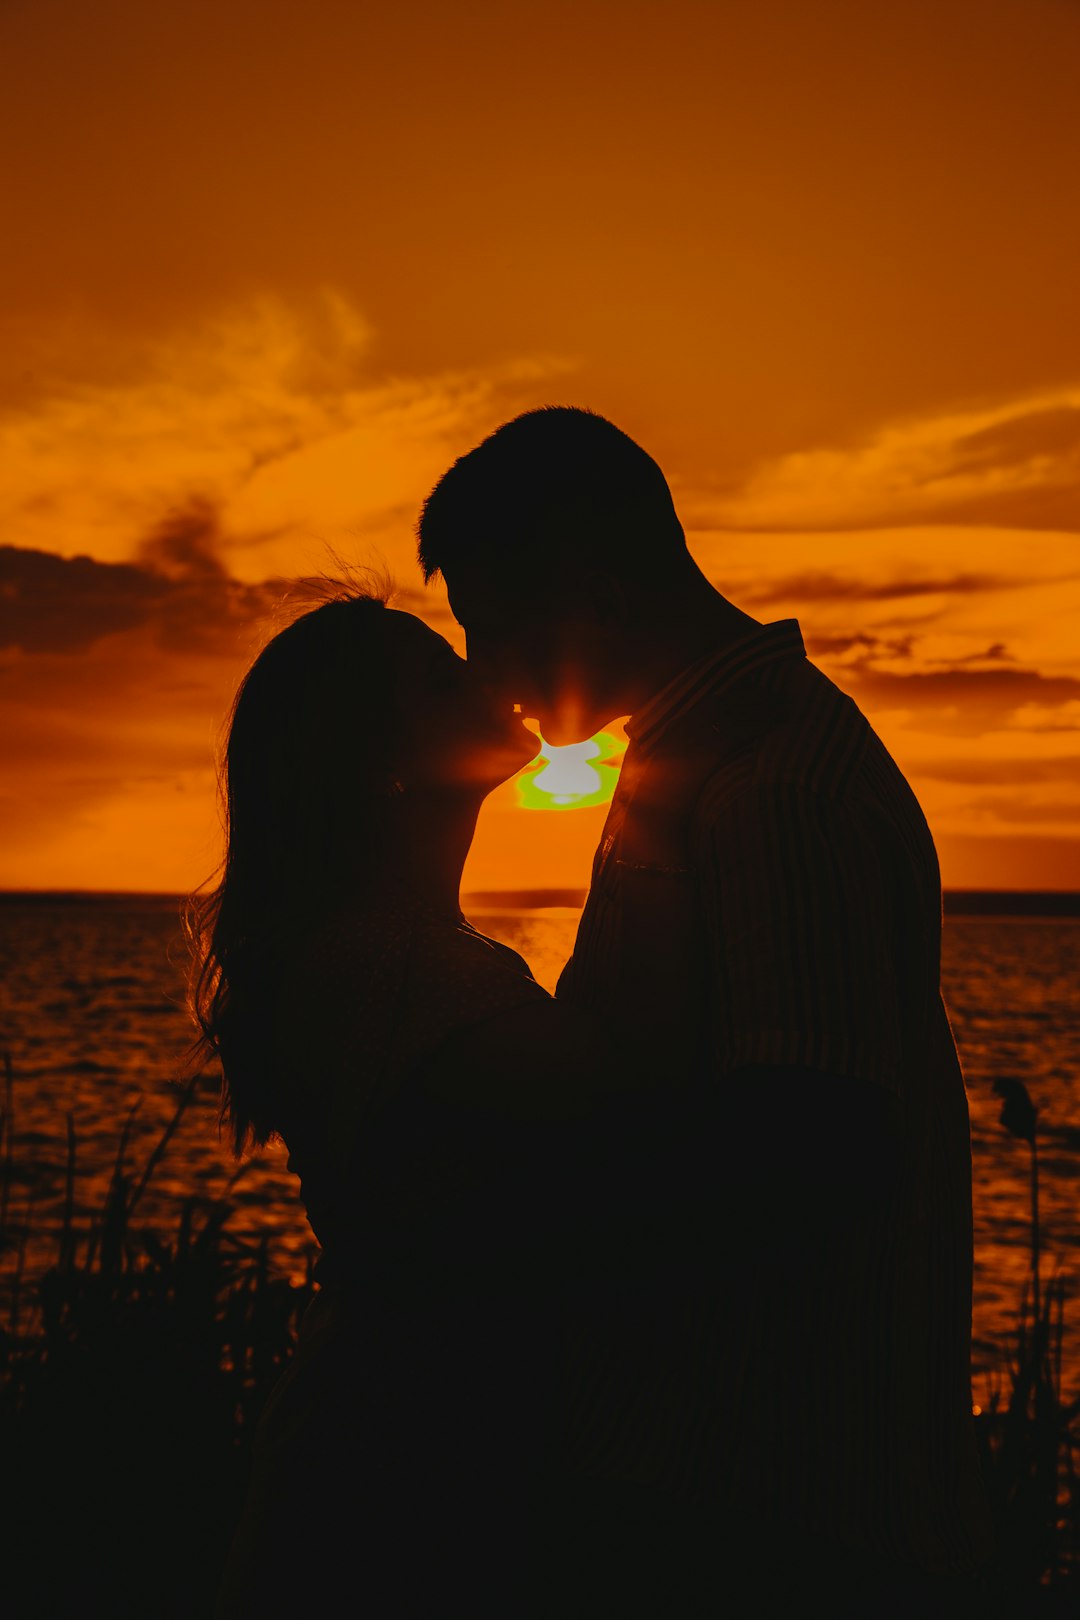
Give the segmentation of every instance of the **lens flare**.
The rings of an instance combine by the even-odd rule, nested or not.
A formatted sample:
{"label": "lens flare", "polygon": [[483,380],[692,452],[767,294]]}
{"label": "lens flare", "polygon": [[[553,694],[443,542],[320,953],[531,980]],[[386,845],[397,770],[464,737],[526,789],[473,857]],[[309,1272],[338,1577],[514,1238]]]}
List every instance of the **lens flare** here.
{"label": "lens flare", "polygon": [[609,802],[613,795],[626,744],[610,733],[603,732],[581,743],[556,748],[540,737],[540,751],[537,757],[520,775],[517,782],[518,799],[522,808],[538,810],[561,810],[582,808]]}

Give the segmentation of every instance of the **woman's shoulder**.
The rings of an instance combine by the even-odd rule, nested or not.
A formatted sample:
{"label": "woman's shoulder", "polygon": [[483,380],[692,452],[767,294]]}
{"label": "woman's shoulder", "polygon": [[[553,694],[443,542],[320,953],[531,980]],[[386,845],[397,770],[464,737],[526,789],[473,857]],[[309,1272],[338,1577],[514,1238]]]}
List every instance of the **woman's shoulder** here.
{"label": "woman's shoulder", "polygon": [[514,949],[480,932],[462,918],[439,912],[414,899],[381,895],[349,900],[315,917],[293,937],[288,953],[296,971],[316,985],[332,988],[344,981],[355,987],[362,979],[380,983],[409,975],[430,985],[437,980],[464,993],[494,994],[526,987],[525,994],[541,999],[547,995],[534,979],[526,961]]}
{"label": "woman's shoulder", "polygon": [[434,981],[436,976],[452,1000],[460,997],[471,1003],[475,996],[499,1006],[509,1001],[539,1002],[550,1000],[549,995],[536,981],[526,960],[511,947],[481,932],[465,919],[418,912],[414,924],[413,946],[414,966]]}
{"label": "woman's shoulder", "polygon": [[410,953],[407,1000],[411,1009],[410,1027],[403,1029],[402,1055],[408,1059],[439,1046],[462,1030],[478,1028],[491,1020],[526,1008],[545,1007],[553,999],[535,980],[525,960],[509,947],[481,933],[463,920],[417,914]]}
{"label": "woman's shoulder", "polygon": [[382,897],[345,904],[322,918],[294,943],[295,984],[302,1006],[328,1031],[362,1024],[369,1051],[384,1047],[395,1067],[404,1067],[460,1029],[516,1007],[550,1002],[550,995],[537,983],[524,959],[509,947],[479,932],[464,920],[430,909],[411,899],[395,901]]}

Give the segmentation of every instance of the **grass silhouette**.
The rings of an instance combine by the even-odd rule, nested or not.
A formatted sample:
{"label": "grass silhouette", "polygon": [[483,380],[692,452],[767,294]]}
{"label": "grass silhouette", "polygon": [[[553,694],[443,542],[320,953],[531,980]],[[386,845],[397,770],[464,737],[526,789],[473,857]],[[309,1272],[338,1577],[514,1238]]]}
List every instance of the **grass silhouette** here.
{"label": "grass silhouette", "polygon": [[[1002,1099],[1001,1124],[1017,1139],[1028,1144],[1030,1159],[1030,1271],[1021,1295],[1015,1338],[1005,1358],[1004,1381],[998,1380],[975,1424],[995,1523],[998,1556],[993,1578],[1006,1612],[1080,1614],[1080,1434],[1078,1430],[1080,1399],[1064,1400],[1062,1366],[1065,1327],[1066,1277],[1059,1269],[1043,1287],[1040,1216],[1037,1111],[1022,1081],[1004,1076],[995,1082],[995,1090]],[[1024,1611],[1035,1593],[1039,1607]]]}
{"label": "grass silhouette", "polygon": [[191,1100],[194,1079],[138,1177],[127,1166],[128,1119],[123,1126],[107,1195],[98,1216],[78,1232],[73,1209],[78,1134],[69,1116],[64,1198],[55,1259],[28,1299],[23,1280],[25,1245],[33,1214],[33,1189],[19,1220],[11,1207],[13,1121],[8,1083],[3,1124],[0,1256],[11,1260],[8,1321],[0,1330],[0,1453],[3,1457],[2,1518],[8,1550],[0,1570],[5,1612],[11,1619],[99,1615],[114,1620],[201,1620],[212,1611],[212,1597],[246,1479],[251,1434],[263,1401],[292,1350],[299,1319],[312,1293],[311,1275],[302,1286],[272,1275],[267,1240],[249,1242],[229,1233],[231,1187],[217,1200],[185,1199],[172,1231],[138,1227],[134,1218],[147,1183]]}
{"label": "grass silhouette", "polygon": [[[6,1614],[13,1620],[101,1615],[120,1620],[206,1620],[247,1476],[251,1436],[265,1397],[293,1350],[299,1319],[312,1294],[313,1247],[306,1280],[299,1284],[274,1274],[267,1238],[248,1240],[229,1232],[235,1176],[217,1199],[186,1198],[172,1228],[140,1226],[135,1219],[144,1193],[191,1101],[198,1076],[184,1088],[172,1118],[137,1175],[128,1163],[129,1116],[121,1130],[109,1187],[98,1214],[80,1229],[73,1209],[79,1138],[69,1115],[64,1190],[54,1262],[31,1287],[25,1277],[26,1244],[35,1221],[36,1187],[18,1174],[9,1058],[0,1125],[0,1267],[6,1274],[7,1322],[0,1325],[0,1513],[8,1548],[0,1572]],[[975,1423],[995,1519],[998,1552],[986,1587],[1003,1615],[1074,1615],[1080,1611],[1080,1495],[1076,1401],[1064,1401],[1061,1377],[1067,1281],[1057,1270],[1043,1286],[1039,1231],[1037,1114],[1021,1081],[998,1081],[1004,1127],[1030,1147],[1032,1180],[1031,1271],[1020,1302],[1015,1340],[1003,1353],[1003,1371]],[[24,1206],[17,1213],[13,1196],[25,1180]]]}

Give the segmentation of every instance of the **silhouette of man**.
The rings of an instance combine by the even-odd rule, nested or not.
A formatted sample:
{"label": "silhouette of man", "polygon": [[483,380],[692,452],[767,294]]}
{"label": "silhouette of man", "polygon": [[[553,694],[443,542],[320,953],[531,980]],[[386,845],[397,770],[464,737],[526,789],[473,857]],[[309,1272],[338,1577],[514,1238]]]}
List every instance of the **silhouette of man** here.
{"label": "silhouette of man", "polygon": [[417,531],[424,579],[442,574],[472,662],[558,746],[580,741],[625,715],[630,745],[599,846],[573,952],[556,990],[625,1031],[656,1084],[638,1199],[652,1261],[577,1343],[566,1536],[579,1538],[564,1613],[705,1614],[743,1590],[756,1593],[757,1613],[816,1596],[835,1613],[957,1612],[989,1548],[970,1404],[971,1172],[967,1096],[940,991],[941,888],[933,841],[912,790],[856,705],[807,659],[797,620],[761,624],[718,592],[692,560],[662,470],[637,444],[604,418],[579,408],[545,407],[508,422],[447,470],[425,503]]}

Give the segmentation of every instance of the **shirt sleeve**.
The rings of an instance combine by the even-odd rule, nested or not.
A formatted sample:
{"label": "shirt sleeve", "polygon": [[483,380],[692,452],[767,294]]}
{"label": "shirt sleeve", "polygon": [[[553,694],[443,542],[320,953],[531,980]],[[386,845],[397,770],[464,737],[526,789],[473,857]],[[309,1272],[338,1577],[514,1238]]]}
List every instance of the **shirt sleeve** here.
{"label": "shirt sleeve", "polygon": [[705,801],[698,820],[702,891],[710,965],[714,1049],[719,1072],[760,1065],[810,1069],[868,1080],[899,1094],[901,1090],[901,1015],[903,968],[896,924],[889,834],[869,813],[799,786],[769,784],[750,787],[720,806]]}

